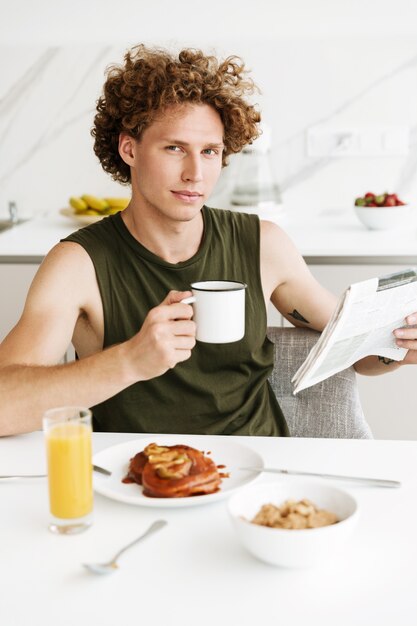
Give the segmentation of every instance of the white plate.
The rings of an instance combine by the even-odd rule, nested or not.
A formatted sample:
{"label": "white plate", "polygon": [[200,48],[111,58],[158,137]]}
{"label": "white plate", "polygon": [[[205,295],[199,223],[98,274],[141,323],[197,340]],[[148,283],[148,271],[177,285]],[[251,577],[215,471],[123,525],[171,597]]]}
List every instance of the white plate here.
{"label": "white plate", "polygon": [[[93,463],[101,466],[111,471],[112,475],[108,477],[94,473],[94,487],[95,491],[112,499],[131,504],[147,507],[167,507],[172,508],[194,506],[216,501],[227,497],[237,489],[252,482],[258,478],[260,474],[236,469],[241,466],[264,467],[263,459],[259,454],[250,448],[234,442],[232,437],[189,436],[175,435],[155,435],[150,438],[144,437],[107,448],[94,455]],[[142,487],[135,483],[125,484],[121,482],[127,473],[130,459],[151,443],[156,443],[160,445],[172,445],[185,444],[210,454],[210,458],[218,465],[226,465],[220,472],[230,472],[230,476],[223,479],[219,491],[210,494],[180,498],[155,498],[144,496],[142,492]]]}
{"label": "white plate", "polygon": [[86,225],[94,223],[102,219],[106,215],[88,215],[80,214],[76,213],[72,207],[66,207],[61,209],[60,209],[59,213],[64,216],[70,219],[74,222],[78,224]]}

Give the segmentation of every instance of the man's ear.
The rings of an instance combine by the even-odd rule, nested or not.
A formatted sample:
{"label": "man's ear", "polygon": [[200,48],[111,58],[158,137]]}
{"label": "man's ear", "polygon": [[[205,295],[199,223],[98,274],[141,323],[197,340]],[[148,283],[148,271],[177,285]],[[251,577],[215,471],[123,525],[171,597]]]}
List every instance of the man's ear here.
{"label": "man's ear", "polygon": [[135,139],[128,134],[122,131],[119,136],[119,140],[118,147],[119,153],[124,162],[130,166],[133,166],[135,162]]}

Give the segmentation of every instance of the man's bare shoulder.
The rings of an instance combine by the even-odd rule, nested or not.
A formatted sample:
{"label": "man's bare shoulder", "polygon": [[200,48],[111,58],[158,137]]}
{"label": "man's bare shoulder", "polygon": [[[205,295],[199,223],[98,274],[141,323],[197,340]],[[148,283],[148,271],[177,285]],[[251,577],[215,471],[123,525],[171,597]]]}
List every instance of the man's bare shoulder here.
{"label": "man's bare shoulder", "polygon": [[89,280],[94,274],[94,267],[91,258],[82,246],[73,242],[60,242],[53,247],[48,253],[44,259],[38,271],[38,275],[44,277],[49,276],[52,280],[55,275],[70,281],[72,277],[78,281]]}
{"label": "man's bare shoulder", "polygon": [[73,334],[76,323],[84,311],[91,311],[98,297],[93,265],[84,249],[76,243],[64,242],[56,245],[47,255],[38,270],[30,287],[21,318],[2,343],[0,349],[0,363],[25,363],[52,364],[58,362],[65,352]]}
{"label": "man's bare shoulder", "polygon": [[290,246],[294,247],[294,245],[284,229],[277,224],[273,222],[265,220],[260,220],[261,247],[270,248],[276,249],[278,243],[282,245]]}
{"label": "man's bare shoulder", "polygon": [[44,260],[49,264],[61,263],[63,264],[68,263],[87,264],[91,264],[91,260],[87,252],[80,244],[69,241],[63,241],[58,243],[49,251]]}
{"label": "man's bare shoulder", "polygon": [[33,303],[39,299],[45,303],[53,299],[55,306],[59,306],[58,298],[62,298],[62,303],[75,302],[79,305],[88,296],[89,290],[95,282],[95,273],[93,264],[88,254],[79,244],[72,242],[60,242],[49,251],[42,263],[29,290],[27,303]]}
{"label": "man's bare shoulder", "polygon": [[272,264],[276,271],[279,271],[282,281],[286,281],[287,273],[291,273],[295,266],[298,267],[303,261],[300,253],[291,239],[284,230],[278,225],[269,221],[261,220],[260,225],[261,264],[268,265]]}

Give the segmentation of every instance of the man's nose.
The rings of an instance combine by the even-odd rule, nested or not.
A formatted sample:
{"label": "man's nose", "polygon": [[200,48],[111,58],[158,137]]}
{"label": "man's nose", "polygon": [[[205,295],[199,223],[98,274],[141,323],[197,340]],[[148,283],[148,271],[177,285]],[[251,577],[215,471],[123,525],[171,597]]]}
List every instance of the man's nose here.
{"label": "man's nose", "polygon": [[203,180],[202,166],[201,164],[200,155],[190,155],[185,159],[183,172],[182,177],[184,181],[199,182]]}

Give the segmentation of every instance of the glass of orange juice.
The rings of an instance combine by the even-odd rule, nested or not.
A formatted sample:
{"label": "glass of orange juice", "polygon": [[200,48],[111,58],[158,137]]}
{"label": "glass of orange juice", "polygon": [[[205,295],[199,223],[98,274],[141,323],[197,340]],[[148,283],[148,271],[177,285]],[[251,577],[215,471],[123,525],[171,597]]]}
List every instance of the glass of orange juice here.
{"label": "glass of orange juice", "polygon": [[43,428],[45,436],[47,459],[50,510],[52,518],[49,528],[52,532],[59,534],[73,534],[81,532],[89,527],[92,521],[93,499],[92,474],[92,439],[91,412],[88,408],[73,406],[65,406],[48,410],[43,417]]}

